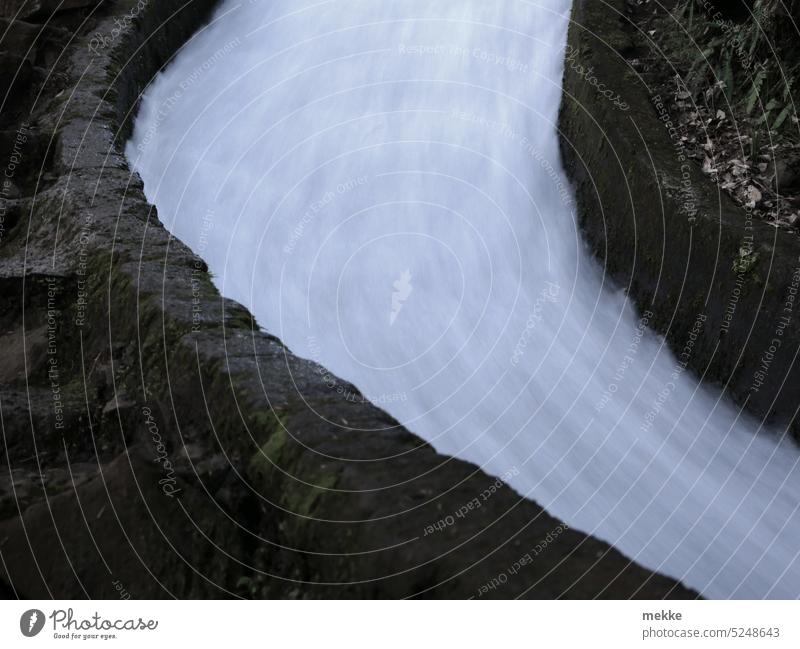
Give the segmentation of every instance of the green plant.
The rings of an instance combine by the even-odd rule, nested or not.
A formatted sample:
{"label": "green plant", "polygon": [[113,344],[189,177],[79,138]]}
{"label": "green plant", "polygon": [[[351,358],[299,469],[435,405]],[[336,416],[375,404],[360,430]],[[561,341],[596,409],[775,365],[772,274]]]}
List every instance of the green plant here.
{"label": "green plant", "polygon": [[800,23],[800,1],[754,0],[751,17],[741,22],[723,19],[719,13],[709,9],[709,0],[685,0],[678,5],[673,16],[680,23],[684,25],[693,45],[693,53],[679,54],[677,64],[686,64],[688,70],[683,79],[685,87],[695,101],[703,102],[713,108],[719,102],[741,109],[751,119],[755,140],[760,131],[779,131],[786,128],[796,111],[796,99],[795,86],[799,63],[786,67],[786,62],[800,60],[800,48],[792,20],[797,19]]}

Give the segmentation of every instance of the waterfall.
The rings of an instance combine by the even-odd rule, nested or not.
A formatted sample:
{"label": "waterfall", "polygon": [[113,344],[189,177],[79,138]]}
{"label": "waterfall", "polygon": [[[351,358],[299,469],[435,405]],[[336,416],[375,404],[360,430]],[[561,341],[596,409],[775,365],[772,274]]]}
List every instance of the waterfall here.
{"label": "waterfall", "polygon": [[[409,0],[395,1],[225,0],[209,25],[194,37],[147,90],[126,152],[167,228],[206,260],[222,293],[248,306],[264,329],[281,338],[295,354],[319,361],[440,451],[475,462],[574,527],[604,539],[642,565],[669,574],[710,597],[797,597],[800,593],[800,476],[798,451],[686,370],[693,337],[675,354],[647,327],[652,313],[638,313],[586,249],[577,226],[573,196],[560,162],[556,127],[570,6],[569,0]],[[704,315],[698,312],[693,331],[703,328]]]}

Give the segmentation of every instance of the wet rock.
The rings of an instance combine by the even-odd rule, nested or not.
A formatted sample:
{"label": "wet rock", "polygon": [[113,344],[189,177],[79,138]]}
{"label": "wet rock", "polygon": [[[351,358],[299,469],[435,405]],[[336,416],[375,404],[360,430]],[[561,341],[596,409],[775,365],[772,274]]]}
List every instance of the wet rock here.
{"label": "wet rock", "polygon": [[99,4],[100,0],[1,0],[0,5],[0,16],[21,20],[42,21],[53,15],[77,10],[90,8]]}
{"label": "wet rock", "polygon": [[781,159],[776,162],[773,179],[773,188],[780,194],[795,194],[800,191],[800,159]]}

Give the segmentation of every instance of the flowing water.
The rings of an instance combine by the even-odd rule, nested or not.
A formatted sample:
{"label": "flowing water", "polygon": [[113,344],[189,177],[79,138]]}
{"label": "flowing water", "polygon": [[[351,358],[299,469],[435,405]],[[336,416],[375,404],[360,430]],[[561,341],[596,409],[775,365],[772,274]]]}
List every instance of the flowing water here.
{"label": "flowing water", "polygon": [[167,227],[206,259],[223,294],[248,305],[264,328],[282,339],[296,354],[317,360],[443,452],[474,461],[573,526],[603,538],[640,563],[676,577],[710,597],[797,597],[800,593],[800,474],[797,449],[743,414],[717,392],[702,385],[647,327],[648,314],[637,314],[621,292],[610,285],[580,240],[570,189],[560,163],[556,129],[569,0],[318,1],[298,0],[228,1],[147,90],[127,152]]}

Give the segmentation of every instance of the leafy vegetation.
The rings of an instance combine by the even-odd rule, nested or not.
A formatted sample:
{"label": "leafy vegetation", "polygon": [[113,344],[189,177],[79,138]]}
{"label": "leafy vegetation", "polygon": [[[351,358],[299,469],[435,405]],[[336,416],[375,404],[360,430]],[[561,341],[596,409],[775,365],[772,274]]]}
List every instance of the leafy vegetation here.
{"label": "leafy vegetation", "polygon": [[709,0],[680,0],[673,15],[685,28],[696,47],[684,55],[686,60],[678,62],[688,71],[682,78],[685,89],[696,102],[703,103],[714,109],[734,109],[750,118],[754,133],[760,135],[767,131],[780,131],[796,125],[797,90],[800,74],[800,0],[755,0],[746,7],[742,17],[734,18]]}

